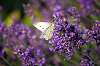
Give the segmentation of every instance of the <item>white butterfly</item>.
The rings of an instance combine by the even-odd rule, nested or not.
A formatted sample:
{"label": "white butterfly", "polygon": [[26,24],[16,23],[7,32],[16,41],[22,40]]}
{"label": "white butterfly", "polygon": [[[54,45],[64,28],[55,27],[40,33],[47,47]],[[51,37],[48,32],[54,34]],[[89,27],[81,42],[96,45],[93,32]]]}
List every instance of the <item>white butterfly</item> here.
{"label": "white butterfly", "polygon": [[54,24],[49,22],[38,22],[32,25],[34,26],[43,33],[41,34],[40,38],[45,38],[43,39],[48,40],[52,37],[52,33],[54,28]]}

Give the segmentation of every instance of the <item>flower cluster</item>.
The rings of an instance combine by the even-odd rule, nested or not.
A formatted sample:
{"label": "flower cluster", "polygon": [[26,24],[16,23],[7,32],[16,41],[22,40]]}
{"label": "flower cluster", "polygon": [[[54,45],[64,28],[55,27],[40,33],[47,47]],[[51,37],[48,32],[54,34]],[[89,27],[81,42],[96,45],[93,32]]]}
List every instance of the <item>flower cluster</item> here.
{"label": "flower cluster", "polygon": [[[84,45],[88,44],[88,43],[93,41],[94,38],[99,45],[99,38],[97,38],[99,35],[100,34],[96,32],[99,32],[99,27],[93,26],[96,28],[92,30],[85,27],[84,28],[80,28],[80,25],[78,24],[80,19],[81,14],[80,16],[80,14],[75,7],[70,8],[66,11],[68,12],[66,12],[58,6],[59,7],[56,7],[53,15],[54,17],[54,28],[53,35],[50,41],[50,43],[52,46],[53,51],[61,54],[65,56],[67,60],[68,59],[72,59],[70,58],[73,56],[75,49],[77,49],[83,46]],[[72,21],[75,23],[72,24],[70,19],[72,15],[73,19]],[[96,33],[96,36],[93,35],[93,32]]]}
{"label": "flower cluster", "polygon": [[[4,51],[3,48],[8,48],[13,50],[11,51],[15,52],[13,53],[17,55],[22,62],[22,65],[25,66],[36,66],[34,65],[43,66],[41,65],[45,63],[45,58],[43,53],[41,49],[39,48],[35,48],[41,45],[39,45],[39,40],[37,44],[37,42],[35,38],[36,38],[35,32],[33,33],[34,30],[33,30],[27,26],[21,23],[15,23],[13,24],[9,27],[6,26],[2,23],[0,23],[0,56],[3,56]],[[41,44],[41,41],[40,42]]]}
{"label": "flower cluster", "polygon": [[[80,46],[85,44],[86,42],[85,38],[84,40],[81,33],[81,32],[78,27],[79,27],[77,24],[77,23],[73,25],[72,23],[71,25],[68,19],[70,18],[68,16],[70,15],[64,14],[66,13],[62,10],[56,10],[54,14],[54,21],[55,19],[54,23],[55,23],[53,35],[50,41],[50,42],[54,48],[53,50],[56,52],[60,53],[61,54],[66,55],[64,56],[68,59],[70,59],[74,52],[74,50],[77,46],[77,48],[80,47]],[[68,14],[69,12],[73,15],[75,15],[74,11],[73,11],[73,9],[69,9],[69,10]],[[70,12],[70,10],[72,10],[73,12]]]}
{"label": "flower cluster", "polygon": [[17,51],[17,53],[19,57],[22,62],[22,65],[25,66],[33,66],[38,65],[39,66],[43,66],[43,65],[45,62],[45,56],[41,50],[42,49],[38,48],[29,47],[26,49],[19,48],[21,49],[18,48]]}
{"label": "flower cluster", "polygon": [[97,46],[99,46],[100,44],[100,23],[98,22],[97,21],[93,27],[92,31],[92,35],[91,36],[93,40],[94,38],[94,42],[95,41]]}
{"label": "flower cluster", "polygon": [[93,62],[91,58],[85,55],[84,54],[81,58],[80,62],[80,66],[94,66]]}
{"label": "flower cluster", "polygon": [[81,0],[76,0],[80,5],[81,10],[81,14],[82,16],[91,14],[92,12],[93,14],[94,9],[93,8],[94,6],[93,5],[94,1],[92,0],[85,0],[87,1]]}
{"label": "flower cluster", "polygon": [[[26,26],[22,24],[18,23],[20,24],[13,24],[13,25],[9,27],[5,27],[6,29],[3,34],[4,39],[5,39],[4,43],[7,45],[5,46],[12,47],[14,48],[17,44],[18,47],[18,45],[22,45],[26,43],[24,42],[28,40],[26,40],[27,35],[30,31],[30,29]],[[10,39],[9,40],[9,38],[10,38]]]}

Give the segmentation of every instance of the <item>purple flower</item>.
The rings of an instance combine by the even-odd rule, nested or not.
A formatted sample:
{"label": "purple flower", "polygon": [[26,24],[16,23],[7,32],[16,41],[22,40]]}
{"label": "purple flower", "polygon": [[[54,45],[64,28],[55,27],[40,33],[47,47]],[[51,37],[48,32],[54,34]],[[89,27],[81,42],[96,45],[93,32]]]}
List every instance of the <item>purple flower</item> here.
{"label": "purple flower", "polygon": [[91,36],[94,41],[95,41],[97,46],[99,46],[100,44],[100,23],[99,22],[95,22],[95,23],[92,30],[92,35]]}
{"label": "purple flower", "polygon": [[93,5],[93,0],[77,0],[77,2],[79,2],[81,9],[80,14],[83,16],[85,16],[93,13],[94,10]]}
{"label": "purple flower", "polygon": [[39,66],[43,66],[43,65],[45,62],[45,56],[41,50],[42,49],[30,47],[26,49],[20,48],[22,49],[17,49],[17,53],[19,57],[22,62],[22,65],[25,66],[33,66],[38,65]]}
{"label": "purple flower", "polygon": [[93,0],[77,0],[83,7],[87,9],[91,9],[93,2]]}
{"label": "purple flower", "polygon": [[68,23],[67,20],[68,16],[67,18],[68,15],[65,16],[65,12],[63,10],[59,10],[59,11],[56,12],[56,10],[53,15],[54,17],[54,21],[55,19],[54,24],[54,30],[53,35],[50,41],[50,43],[53,47],[54,48],[53,51],[61,54],[65,56],[67,58],[65,59],[70,59],[74,52],[75,48],[78,48],[83,45],[86,44],[86,40],[82,38],[84,37],[82,37],[83,33],[82,35],[81,32],[79,29],[78,27],[77,29],[78,25],[71,25],[69,21]]}
{"label": "purple flower", "polygon": [[0,33],[2,33],[3,32],[5,28],[4,24],[0,22]]}
{"label": "purple flower", "polygon": [[80,64],[80,66],[94,66],[92,59],[88,56],[84,55],[81,57]]}
{"label": "purple flower", "polygon": [[3,56],[4,52],[3,48],[4,50],[4,40],[5,42],[3,35],[5,28],[4,24],[0,22],[0,57]]}
{"label": "purple flower", "polygon": [[66,21],[69,23],[76,26],[74,27],[78,29],[79,29],[80,17],[80,13],[76,7],[69,7],[66,12],[66,17],[67,15]]}
{"label": "purple flower", "polygon": [[[29,44],[28,37],[29,35],[28,34],[30,33],[31,29],[23,24],[21,23],[14,23],[14,24],[7,28],[5,29],[7,30],[3,31],[3,35],[5,40],[4,41],[4,42],[6,46],[14,49],[14,47],[19,46],[25,46]],[[10,39],[9,40],[9,38],[10,38]]]}
{"label": "purple flower", "polygon": [[0,46],[0,57],[3,56],[4,52],[3,48],[4,47]]}

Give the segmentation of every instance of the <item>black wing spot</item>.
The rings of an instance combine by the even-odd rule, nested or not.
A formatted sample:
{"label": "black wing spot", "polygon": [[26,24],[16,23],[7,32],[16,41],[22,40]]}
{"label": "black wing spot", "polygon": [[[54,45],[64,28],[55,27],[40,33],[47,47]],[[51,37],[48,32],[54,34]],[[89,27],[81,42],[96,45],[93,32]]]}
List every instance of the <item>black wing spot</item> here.
{"label": "black wing spot", "polygon": [[[40,27],[42,27],[41,25]],[[42,29],[44,29],[43,27]]]}

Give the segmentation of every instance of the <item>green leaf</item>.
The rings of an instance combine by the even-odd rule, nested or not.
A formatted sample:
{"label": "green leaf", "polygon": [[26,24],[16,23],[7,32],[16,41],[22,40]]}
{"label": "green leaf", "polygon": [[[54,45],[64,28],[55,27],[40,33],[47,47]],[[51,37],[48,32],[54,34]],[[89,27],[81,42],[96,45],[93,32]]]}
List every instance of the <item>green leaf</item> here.
{"label": "green leaf", "polygon": [[34,26],[33,25],[32,21],[31,20],[28,16],[27,16],[23,18],[22,22],[26,25],[30,27]]}

